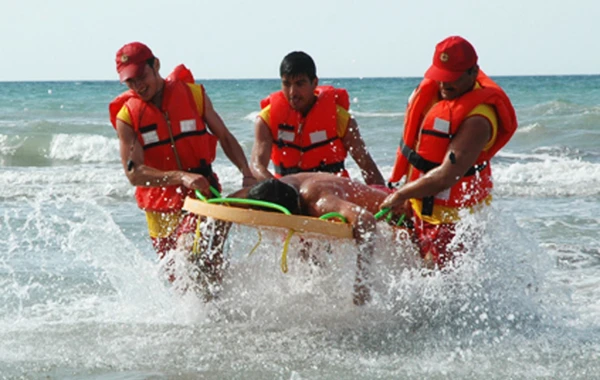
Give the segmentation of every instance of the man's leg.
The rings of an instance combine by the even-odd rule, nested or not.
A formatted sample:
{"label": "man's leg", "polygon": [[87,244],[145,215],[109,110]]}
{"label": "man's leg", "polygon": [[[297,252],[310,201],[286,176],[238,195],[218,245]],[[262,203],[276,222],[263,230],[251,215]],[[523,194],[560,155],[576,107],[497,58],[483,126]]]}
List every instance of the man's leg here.
{"label": "man's leg", "polygon": [[[176,249],[177,245],[177,238],[176,231],[181,219],[181,212],[170,213],[152,212],[148,211],[146,214],[149,234],[152,242],[153,247],[161,260],[163,260],[169,251]],[[176,278],[173,265],[174,261],[171,257],[167,263],[164,266],[169,281],[173,282]]]}
{"label": "man's leg", "polygon": [[357,256],[357,269],[354,286],[353,303],[358,306],[363,305],[371,300],[370,287],[371,276],[370,275],[370,270],[373,248],[370,243],[369,245],[358,245],[359,252]]}
{"label": "man's leg", "polygon": [[[197,282],[207,301],[211,300],[219,290],[223,280],[223,273],[227,264],[224,258],[224,246],[231,224],[218,220],[207,220],[204,218],[200,219],[194,214],[187,214],[181,224],[179,233],[181,237],[180,244],[184,244],[186,252],[189,252],[189,259],[194,265],[194,269],[192,275],[193,279]],[[201,230],[197,234],[198,223],[200,223]]]}
{"label": "man's leg", "polygon": [[[449,249],[451,242],[455,235],[455,224],[444,224],[434,225],[423,221],[418,218],[415,218],[414,238],[426,266],[431,269],[438,268],[443,268],[446,264],[454,259],[454,252]],[[462,246],[457,249],[462,249]]]}
{"label": "man's leg", "polygon": [[357,269],[354,286],[353,303],[358,306],[363,305],[371,300],[371,262],[375,246],[376,221],[372,214],[364,210],[360,210],[356,219],[353,224],[353,233],[358,250],[357,261]]}

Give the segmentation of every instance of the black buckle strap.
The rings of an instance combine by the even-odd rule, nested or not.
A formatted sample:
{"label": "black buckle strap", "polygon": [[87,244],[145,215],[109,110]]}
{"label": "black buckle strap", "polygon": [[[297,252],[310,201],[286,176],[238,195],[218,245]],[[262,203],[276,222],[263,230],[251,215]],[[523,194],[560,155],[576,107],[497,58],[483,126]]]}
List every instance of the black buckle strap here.
{"label": "black buckle strap", "polygon": [[400,141],[400,146],[402,154],[406,157],[409,163],[414,167],[420,171],[426,173],[432,169],[440,165],[440,164],[425,159],[407,145],[404,142],[402,138]]}
{"label": "black buckle strap", "polygon": [[290,148],[298,150],[303,153],[307,152],[318,147],[325,146],[340,138],[336,136],[320,142],[312,144],[308,146],[302,147],[298,145],[291,142],[287,142],[281,139],[274,141],[274,143],[279,149],[286,148]]}
{"label": "black buckle strap", "polygon": [[[421,156],[415,151],[406,145],[402,139],[400,143],[401,152],[407,159],[410,164],[417,169],[425,173],[439,166],[441,164],[425,159]],[[466,173],[463,175],[464,177],[471,176],[485,169],[489,165],[488,161],[485,161],[480,164],[475,165],[468,169]]]}

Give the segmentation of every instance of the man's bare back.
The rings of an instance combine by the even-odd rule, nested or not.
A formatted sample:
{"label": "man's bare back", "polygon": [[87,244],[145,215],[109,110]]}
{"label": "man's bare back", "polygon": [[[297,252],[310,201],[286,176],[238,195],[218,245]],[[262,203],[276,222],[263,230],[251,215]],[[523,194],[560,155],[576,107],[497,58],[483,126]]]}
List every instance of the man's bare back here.
{"label": "man's bare back", "polygon": [[352,181],[351,179],[334,175],[329,173],[300,173],[286,176],[279,180],[297,189],[299,193],[303,213],[313,216],[320,216],[328,212],[339,212],[343,214],[345,210],[352,214],[358,211],[357,207],[365,210],[373,214],[377,213],[380,205],[387,195],[385,192],[371,187],[362,183]]}

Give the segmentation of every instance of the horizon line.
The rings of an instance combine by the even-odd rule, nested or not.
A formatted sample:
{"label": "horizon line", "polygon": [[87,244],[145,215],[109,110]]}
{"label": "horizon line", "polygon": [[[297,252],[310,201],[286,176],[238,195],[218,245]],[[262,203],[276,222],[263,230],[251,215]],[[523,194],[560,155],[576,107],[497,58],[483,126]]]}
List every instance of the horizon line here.
{"label": "horizon line", "polygon": [[[119,83],[119,79],[31,79],[5,80],[0,78],[0,83],[49,82],[115,82]],[[325,80],[346,79],[420,79],[424,76],[352,76],[330,77],[325,76],[317,78]],[[518,74],[488,75],[493,78],[520,77],[546,77],[575,76],[579,77],[594,76],[600,75],[600,73],[594,74]],[[269,78],[253,77],[244,77],[242,78],[195,78],[196,82],[201,81],[222,81],[259,80],[280,80],[280,78],[274,77]]]}

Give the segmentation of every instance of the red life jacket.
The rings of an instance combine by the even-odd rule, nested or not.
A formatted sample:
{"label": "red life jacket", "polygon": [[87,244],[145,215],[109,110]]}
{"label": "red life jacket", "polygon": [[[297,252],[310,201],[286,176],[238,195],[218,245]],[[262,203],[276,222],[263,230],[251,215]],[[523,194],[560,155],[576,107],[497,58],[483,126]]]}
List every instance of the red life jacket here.
{"label": "red life jacket", "polygon": [[337,104],[348,110],[350,106],[348,92],[344,89],[337,89],[330,86],[318,86],[316,90],[317,99],[306,117],[291,107],[282,91],[275,92],[268,97],[262,100],[260,104],[263,109],[270,104],[270,120],[269,125],[274,143],[272,147],[271,158],[275,168],[275,177],[279,178],[284,175],[302,172],[324,172],[339,173],[344,176],[349,177],[344,165],[347,152],[337,132]]}
{"label": "red life jacket", "polygon": [[[160,109],[152,104],[143,101],[130,90],[116,97],[109,105],[111,122],[116,129],[116,116],[123,106],[127,107],[138,139],[144,150],[144,165],[164,171],[175,170],[182,170],[204,175],[215,188],[220,189],[217,178],[212,171],[211,163],[215,160],[217,138],[210,134],[199,111],[188,83],[194,82],[190,72],[181,64],[165,81],[162,105]],[[136,199],[139,207],[145,211],[172,212],[181,210],[185,196],[192,195],[193,191],[182,186],[144,187],[139,185],[136,189]],[[170,128],[181,167],[179,167],[171,142]],[[179,79],[184,78],[186,82]]]}
{"label": "red life jacket", "polygon": [[421,215],[432,215],[434,204],[454,208],[470,207],[480,202],[489,196],[493,185],[489,160],[508,142],[516,130],[517,122],[515,111],[508,97],[500,87],[480,70],[477,80],[481,88],[470,91],[456,99],[450,100],[438,100],[439,85],[434,81],[425,78],[410,97],[406,115],[403,137],[398,148],[396,161],[389,182],[397,182],[406,174],[408,181],[414,181],[428,171],[440,165],[447,154],[447,149],[452,139],[469,113],[479,104],[488,104],[493,106],[498,116],[498,129],[495,141],[489,149],[481,152],[474,166],[454,185],[449,189],[429,198],[423,199]]}

